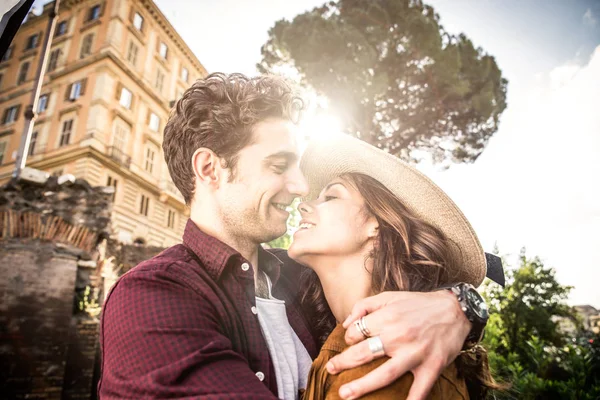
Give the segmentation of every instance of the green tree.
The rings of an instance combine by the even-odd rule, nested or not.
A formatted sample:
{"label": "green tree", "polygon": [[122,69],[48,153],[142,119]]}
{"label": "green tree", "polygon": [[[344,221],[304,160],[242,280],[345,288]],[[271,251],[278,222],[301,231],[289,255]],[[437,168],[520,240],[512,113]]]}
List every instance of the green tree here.
{"label": "green tree", "polygon": [[267,243],[267,246],[271,248],[279,248],[288,249],[292,241],[293,232],[297,229],[300,219],[300,214],[297,208],[300,202],[297,198],[290,207],[290,215],[287,222],[287,232],[282,236]]}
{"label": "green tree", "polygon": [[576,319],[575,311],[565,303],[572,287],[562,285],[556,280],[555,271],[551,268],[545,267],[542,261],[537,257],[527,258],[524,248],[519,256],[520,266],[516,269],[507,271],[508,283],[504,289],[496,285],[489,285],[486,292],[489,299],[490,313],[497,313],[500,317],[502,338],[497,349],[505,353],[509,351],[515,351],[521,356],[528,354],[529,348],[527,342],[534,336],[546,343],[556,346],[561,346],[565,344],[566,336],[558,328],[558,318]]}
{"label": "green tree", "polygon": [[506,82],[494,58],[475,46],[464,34],[452,35],[445,31],[433,9],[419,0],[341,0],[330,2],[298,16],[291,21],[279,20],[269,32],[269,38],[262,48],[262,60],[256,67],[262,72],[277,72],[282,65],[292,65],[299,72],[302,82],[328,98],[334,113],[340,118],[347,132],[403,158],[418,159],[419,150],[426,150],[435,161],[473,162],[481,153],[492,135],[497,131],[500,116],[506,107]]}
{"label": "green tree", "polygon": [[497,378],[508,382],[512,385],[510,390],[495,394],[497,399],[600,399],[600,378],[598,374],[600,366],[600,353],[594,345],[594,339],[581,332],[576,332],[575,337],[561,330],[558,323],[560,317],[576,321],[575,311],[565,303],[571,287],[562,285],[556,280],[555,271],[545,266],[538,257],[528,258],[523,250],[519,257],[519,266],[515,269],[507,269],[507,284],[504,289],[494,284],[486,285],[485,292],[490,308],[491,316],[487,326],[484,344],[489,352],[490,365]]}

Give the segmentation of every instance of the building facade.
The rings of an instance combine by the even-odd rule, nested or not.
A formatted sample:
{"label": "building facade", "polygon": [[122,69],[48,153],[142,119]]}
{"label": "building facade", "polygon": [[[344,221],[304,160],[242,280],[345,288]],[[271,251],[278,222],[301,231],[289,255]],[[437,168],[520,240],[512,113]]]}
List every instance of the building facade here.
{"label": "building facade", "polygon": [[[58,175],[69,174],[85,179],[92,185],[108,185],[116,187],[112,219],[114,236],[123,243],[140,242],[155,246],[168,246],[179,242],[189,213],[180,194],[170,178],[162,152],[162,133],[171,107],[193,81],[208,74],[205,69],[152,0],[62,0],[37,111],[38,115],[32,134],[27,166]],[[24,122],[23,112],[29,103],[41,52],[51,4],[47,4],[41,16],[30,18],[23,24],[6,54],[0,62],[0,183],[9,180],[14,167]]]}

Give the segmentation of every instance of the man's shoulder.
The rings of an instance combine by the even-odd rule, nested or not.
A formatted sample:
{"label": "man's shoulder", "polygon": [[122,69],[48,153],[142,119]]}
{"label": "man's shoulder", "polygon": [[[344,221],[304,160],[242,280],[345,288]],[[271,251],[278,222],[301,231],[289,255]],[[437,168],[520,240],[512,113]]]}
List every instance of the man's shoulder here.
{"label": "man's shoulder", "polygon": [[184,245],[178,244],[164,250],[157,255],[147,260],[143,261],[124,274],[119,278],[118,283],[126,282],[131,283],[143,281],[167,281],[171,284],[176,285],[181,285],[189,287],[205,286],[203,282],[210,279],[199,262]]}
{"label": "man's shoulder", "polygon": [[198,265],[197,261],[193,257],[183,244],[178,244],[168,248],[151,258],[143,261],[127,272],[124,276],[163,271],[168,271],[174,269],[184,268],[188,265]]}

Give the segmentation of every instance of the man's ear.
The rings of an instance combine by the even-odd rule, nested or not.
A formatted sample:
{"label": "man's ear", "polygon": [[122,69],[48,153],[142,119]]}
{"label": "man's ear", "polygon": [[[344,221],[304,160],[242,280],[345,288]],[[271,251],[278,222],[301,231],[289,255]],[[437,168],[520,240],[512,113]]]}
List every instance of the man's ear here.
{"label": "man's ear", "polygon": [[192,157],[192,165],[196,179],[202,184],[210,186],[218,186],[220,177],[223,172],[221,166],[220,159],[212,150],[205,148],[199,148],[194,153]]}

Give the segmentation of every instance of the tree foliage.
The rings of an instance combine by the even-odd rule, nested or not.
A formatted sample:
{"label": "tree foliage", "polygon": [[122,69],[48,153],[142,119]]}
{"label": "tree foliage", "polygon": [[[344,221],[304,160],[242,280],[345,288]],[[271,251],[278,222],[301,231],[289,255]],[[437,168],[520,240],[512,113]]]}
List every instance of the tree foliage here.
{"label": "tree foliage", "polygon": [[545,267],[539,258],[527,258],[524,250],[520,255],[518,268],[507,271],[507,286],[503,289],[491,283],[485,292],[490,308],[491,316],[487,326],[484,344],[489,353],[490,365],[498,379],[511,383],[510,390],[495,394],[497,399],[600,399],[600,355],[598,339],[588,332],[579,331],[573,336],[559,329],[559,318],[577,319],[574,310],[564,303],[572,287],[561,285],[557,280],[553,269]]}
{"label": "tree foliage", "polygon": [[297,69],[303,82],[328,98],[334,113],[341,118],[347,132],[403,158],[415,158],[417,149],[429,151],[435,161],[472,162],[480,155],[492,135],[497,131],[500,116],[506,107],[506,90],[507,84],[494,58],[475,46],[464,34],[452,35],[445,31],[432,7],[426,5],[420,0],[341,0],[332,2],[295,17],[293,21],[279,20],[269,32],[269,38],[262,48],[262,60],[257,66],[261,72],[277,72],[282,65],[292,65]]}

